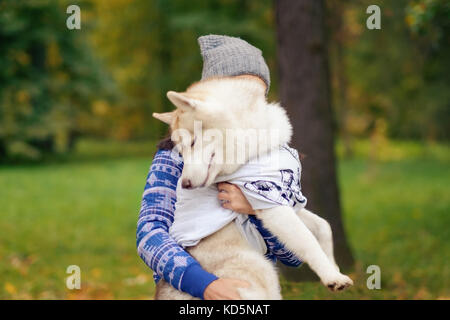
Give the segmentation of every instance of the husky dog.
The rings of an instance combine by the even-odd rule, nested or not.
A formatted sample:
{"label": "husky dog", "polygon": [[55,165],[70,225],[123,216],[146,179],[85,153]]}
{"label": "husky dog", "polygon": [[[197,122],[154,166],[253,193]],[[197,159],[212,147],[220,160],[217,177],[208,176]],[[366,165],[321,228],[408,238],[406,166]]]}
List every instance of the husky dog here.
{"label": "husky dog", "polygon": [[[218,176],[228,175],[238,170],[243,163],[229,163],[219,158],[232,148],[238,149],[244,147],[246,161],[270,152],[270,148],[278,147],[290,141],[292,133],[292,127],[284,109],[278,103],[267,103],[265,96],[265,85],[258,77],[243,75],[241,76],[215,78],[195,83],[182,93],[170,91],[166,95],[177,108],[174,112],[152,115],[156,118],[170,125],[172,137],[184,159],[184,167],[180,178],[182,188],[191,189],[207,187],[215,183]],[[281,299],[279,282],[275,267],[260,253],[253,249],[236,228],[235,224],[230,223],[218,231],[201,240],[197,245],[186,249],[201,264],[203,268],[219,277],[243,279],[251,284],[248,288],[238,288],[242,299]],[[255,210],[257,218],[262,221],[263,225],[302,261],[307,263],[318,276],[323,284],[334,291],[345,289],[354,283],[349,277],[340,273],[333,256],[333,248],[331,228],[325,220],[305,209],[301,209],[296,212],[290,205],[280,205],[269,209]],[[228,131],[242,129],[273,130],[277,132],[276,143],[269,146],[264,145],[253,148],[247,145],[236,147],[237,142],[219,141],[213,136],[205,136],[208,129],[219,130],[225,138]],[[178,291],[162,280],[157,285],[156,299],[195,299],[188,294]],[[274,189],[260,181],[254,181],[244,187],[268,197],[274,196],[285,197],[280,193],[272,195],[270,191]],[[293,179],[295,173],[291,170],[285,170],[282,174],[282,183],[288,183]],[[202,121],[203,136],[194,136],[194,121]],[[188,140],[176,136],[177,129],[183,129],[191,134]],[[207,160],[200,163],[193,161],[197,152],[199,157]],[[202,148],[195,147],[201,141]]]}

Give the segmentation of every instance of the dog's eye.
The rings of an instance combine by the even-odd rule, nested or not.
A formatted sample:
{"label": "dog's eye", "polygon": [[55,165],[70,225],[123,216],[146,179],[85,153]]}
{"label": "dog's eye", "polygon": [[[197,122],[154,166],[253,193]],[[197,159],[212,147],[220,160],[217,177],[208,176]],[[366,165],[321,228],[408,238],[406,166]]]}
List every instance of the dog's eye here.
{"label": "dog's eye", "polygon": [[192,142],[191,145],[191,149],[193,147],[196,141],[196,137],[195,137]]}

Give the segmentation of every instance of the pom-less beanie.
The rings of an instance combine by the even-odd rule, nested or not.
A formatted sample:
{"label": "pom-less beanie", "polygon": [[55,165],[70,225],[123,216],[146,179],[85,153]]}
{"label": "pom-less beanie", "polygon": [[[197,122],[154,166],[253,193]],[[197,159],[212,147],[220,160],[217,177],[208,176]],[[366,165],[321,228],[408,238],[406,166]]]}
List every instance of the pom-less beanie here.
{"label": "pom-less beanie", "polygon": [[251,45],[247,42],[239,38],[220,35],[206,35],[198,38],[201,54],[203,58],[203,68],[201,81],[212,77],[231,76],[235,76],[247,74],[258,76],[267,84],[266,95],[270,86],[270,75],[268,67],[262,55],[261,50]]}

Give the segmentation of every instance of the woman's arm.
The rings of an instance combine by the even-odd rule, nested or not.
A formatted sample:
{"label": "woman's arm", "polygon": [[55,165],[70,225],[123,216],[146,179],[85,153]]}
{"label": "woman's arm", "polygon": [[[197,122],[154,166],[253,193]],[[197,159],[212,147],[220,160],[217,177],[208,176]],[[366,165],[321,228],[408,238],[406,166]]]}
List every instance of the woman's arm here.
{"label": "woman's arm", "polygon": [[171,151],[165,150],[159,150],[155,156],[148,175],[141,206],[136,235],[138,254],[142,259],[155,273],[155,280],[163,279],[177,289],[190,294],[195,297],[204,298],[205,289],[214,281],[218,279],[216,276],[205,271],[195,259],[191,256],[169,236],[169,229],[173,222],[176,198],[176,186],[184,164],[180,161],[175,161],[171,156]]}
{"label": "woman's arm", "polygon": [[268,258],[276,258],[286,265],[295,267],[299,266],[302,262],[278,240],[276,236],[272,235],[267,229],[263,227],[262,222],[256,218],[254,211],[250,204],[238,186],[226,182],[224,183],[219,183],[218,186],[219,193],[218,198],[222,203],[223,207],[239,213],[248,214],[250,219],[259,231],[265,242],[269,252],[267,254]]}

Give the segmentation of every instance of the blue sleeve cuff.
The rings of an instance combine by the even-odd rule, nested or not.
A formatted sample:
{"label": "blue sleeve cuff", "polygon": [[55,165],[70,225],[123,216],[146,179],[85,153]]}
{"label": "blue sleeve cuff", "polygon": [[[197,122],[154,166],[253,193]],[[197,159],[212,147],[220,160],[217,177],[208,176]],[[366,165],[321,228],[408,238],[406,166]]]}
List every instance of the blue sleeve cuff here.
{"label": "blue sleeve cuff", "polygon": [[218,279],[218,277],[206,271],[198,263],[194,263],[188,266],[183,275],[181,282],[180,289],[185,292],[195,297],[199,298],[204,299],[204,292],[208,285],[212,282]]}

